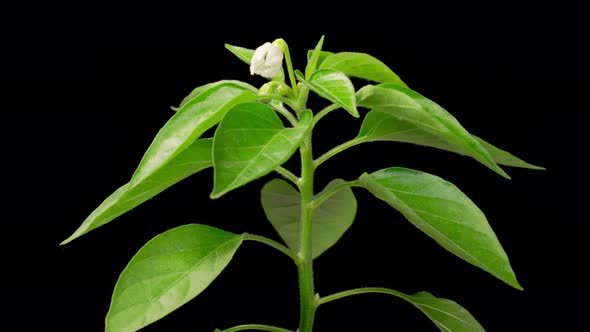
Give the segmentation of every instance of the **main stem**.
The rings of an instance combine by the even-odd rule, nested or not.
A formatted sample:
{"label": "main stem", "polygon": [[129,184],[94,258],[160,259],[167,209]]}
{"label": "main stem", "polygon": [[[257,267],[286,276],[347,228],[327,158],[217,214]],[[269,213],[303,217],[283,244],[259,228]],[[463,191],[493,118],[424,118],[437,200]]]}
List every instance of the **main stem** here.
{"label": "main stem", "polygon": [[312,238],[312,214],[313,186],[314,170],[311,137],[311,129],[307,134],[301,146],[300,150],[302,167],[300,192],[301,194],[301,212],[300,235],[300,250],[298,254],[300,261],[298,265],[298,271],[300,295],[300,315],[299,332],[311,332],[313,327],[315,312],[317,305],[315,297],[313,277]]}

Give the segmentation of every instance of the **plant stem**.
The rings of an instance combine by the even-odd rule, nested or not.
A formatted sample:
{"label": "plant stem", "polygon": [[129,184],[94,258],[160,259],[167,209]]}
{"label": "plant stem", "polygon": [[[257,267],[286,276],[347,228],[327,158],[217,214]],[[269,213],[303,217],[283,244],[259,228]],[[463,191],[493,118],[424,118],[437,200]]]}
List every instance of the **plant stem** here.
{"label": "plant stem", "polygon": [[320,299],[318,303],[318,306],[329,302],[350,296],[362,294],[373,293],[379,293],[391,295],[404,299],[406,299],[409,297],[407,295],[397,291],[391,289],[379,287],[363,287],[365,288],[360,288],[344,291],[327,296]]}
{"label": "plant stem", "polygon": [[313,199],[313,186],[314,170],[311,139],[311,129],[307,134],[300,148],[302,168],[302,173],[300,190],[301,194],[301,212],[300,235],[300,251],[298,255],[300,259],[300,263],[298,266],[298,273],[300,293],[300,315],[299,332],[311,332],[313,327],[314,317],[317,304],[315,299],[313,275],[312,240],[312,217],[313,211],[312,207]]}
{"label": "plant stem", "polygon": [[298,104],[294,101],[288,98],[275,94],[262,94],[257,96],[257,99],[262,100],[270,99],[274,99],[282,102],[286,104],[290,107],[297,113],[301,113],[302,110]]}
{"label": "plant stem", "polygon": [[351,181],[340,184],[332,188],[313,201],[312,206],[313,209],[320,205],[327,199],[336,193],[340,190],[344,188],[358,186],[360,186],[357,180],[353,181]]}
{"label": "plant stem", "polygon": [[247,233],[243,233],[244,240],[249,240],[258,242],[263,243],[269,246],[274,248],[283,253],[292,259],[293,259],[296,264],[299,264],[300,259],[298,255],[288,248],[275,241],[262,236],[255,235]]}
{"label": "plant stem", "polygon": [[296,81],[294,73],[291,59],[288,45],[287,44],[282,38],[280,38],[273,41],[273,45],[278,46],[283,52],[285,57],[285,61],[287,66],[289,79],[292,86],[292,89],[295,97],[296,99],[299,95],[297,87],[297,81]]}
{"label": "plant stem", "polygon": [[341,107],[341,106],[336,104],[332,104],[328,106],[327,106],[316,115],[313,120],[312,127],[314,127],[319,121],[319,120],[332,111],[337,109]]}
{"label": "plant stem", "polygon": [[292,331],[282,328],[267,325],[257,324],[245,324],[226,329],[222,331],[225,332],[233,332],[249,330],[267,331],[274,332],[292,332]]}
{"label": "plant stem", "polygon": [[317,167],[330,158],[335,155],[349,148],[367,141],[364,137],[356,137],[333,148],[325,153],[319,157],[314,161],[314,167]]}
{"label": "plant stem", "polygon": [[299,187],[299,180],[296,175],[293,174],[293,173],[286,169],[280,166],[276,168],[275,167],[275,171],[280,174],[287,179],[291,181],[298,187]]}

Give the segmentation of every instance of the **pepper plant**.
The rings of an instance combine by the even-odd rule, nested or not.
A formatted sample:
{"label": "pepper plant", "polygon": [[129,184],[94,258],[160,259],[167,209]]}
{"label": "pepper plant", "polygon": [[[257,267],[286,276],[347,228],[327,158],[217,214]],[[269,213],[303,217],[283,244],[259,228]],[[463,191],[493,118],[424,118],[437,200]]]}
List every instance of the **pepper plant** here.
{"label": "pepper plant", "polygon": [[[261,203],[266,216],[284,243],[249,233],[236,234],[207,225],[189,224],[172,229],[155,237],[142,247],[131,260],[118,279],[106,319],[106,331],[135,331],[163,317],[200,294],[221,273],[244,241],[257,241],[281,252],[297,266],[300,300],[300,326],[287,328],[256,324],[239,325],[222,330],[228,332],[247,330],[312,332],[316,308],[345,297],[366,293],[383,293],[407,301],[423,313],[442,331],[483,331],[482,327],[468,311],[452,300],[437,297],[427,292],[407,294],[391,289],[376,287],[353,289],[321,297],[314,288],[313,261],[336,243],[354,221],[357,204],[352,188],[362,188],[389,205],[446,250],[517,289],[521,289],[505,253],[481,210],[454,185],[434,175],[401,167],[393,167],[365,173],[352,180],[334,179],[320,191],[314,185],[314,172],[331,157],[353,146],[373,141],[397,141],[441,149],[468,156],[505,178],[510,178],[499,165],[536,169],[540,169],[471,134],[445,109],[410,88],[383,62],[366,53],[322,51],[323,37],[309,53],[305,71],[294,70],[287,44],[282,38],[263,45],[254,50],[226,44],[227,49],[249,65],[251,73],[266,77],[270,81],[258,89],[242,81],[224,80],[196,87],[180,104],[175,113],[157,134],[130,180],[103,201],[63,244],[111,221],[185,178],[208,167],[213,167],[214,183],[210,198],[216,199],[274,171],[280,176],[268,182],[261,190]],[[341,109],[356,118],[360,117],[359,109],[366,110],[357,136],[317,156],[312,153],[312,133],[315,125],[330,113]],[[307,102],[310,91],[327,100],[330,105],[315,113],[308,107]],[[298,151],[301,163],[301,174],[295,174],[281,165]],[[356,91],[349,77],[356,77],[366,85]],[[205,131],[217,125],[213,137],[202,137]]]}

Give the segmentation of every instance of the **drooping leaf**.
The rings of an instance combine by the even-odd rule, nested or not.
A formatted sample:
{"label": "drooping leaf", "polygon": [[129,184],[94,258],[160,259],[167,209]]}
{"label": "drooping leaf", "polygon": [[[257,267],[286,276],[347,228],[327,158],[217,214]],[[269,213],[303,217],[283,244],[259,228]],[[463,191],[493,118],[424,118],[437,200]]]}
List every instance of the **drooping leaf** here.
{"label": "drooping leaf", "polygon": [[[362,139],[364,142],[379,141],[392,141],[405,142],[432,147],[464,155],[468,154],[459,146],[452,144],[438,136],[431,133],[420,126],[406,120],[381,111],[373,110],[366,114],[361,128],[357,137]],[[516,167],[535,169],[544,169],[528,163],[516,157],[511,154],[492,145],[474,136],[479,142],[488,152],[493,160],[498,164]]]}
{"label": "drooping leaf", "polygon": [[328,55],[321,63],[320,68],[331,69],[342,72],[349,76],[361,78],[380,83],[390,83],[408,87],[389,67],[379,60],[369,54],[354,52],[341,52]]}
{"label": "drooping leaf", "polygon": [[311,57],[308,59],[308,63],[305,70],[305,79],[309,79],[310,77],[315,71],[317,67],[320,55],[321,55],[321,49],[323,45],[324,37],[325,36],[322,36],[319,41],[314,50],[312,53]]}
{"label": "drooping leaf", "polygon": [[[357,203],[351,188],[343,188],[331,196],[314,209],[313,215],[312,250],[313,259],[318,257],[337,242],[353,223],[356,213]],[[261,192],[261,202],[267,218],[287,245],[293,250],[297,252],[299,248],[301,205],[299,192],[283,179],[273,179],[264,186]],[[330,182],[323,191],[317,194],[316,198],[338,185],[345,183],[340,178]]]}
{"label": "drooping leaf", "polygon": [[255,99],[256,95],[242,86],[231,83],[225,83],[213,87],[192,99],[181,108],[160,130],[143,157],[131,180],[131,185],[135,186],[167,163],[186,148],[208,129],[216,125],[230,108],[237,104]]}
{"label": "drooping leaf", "polygon": [[407,295],[400,292],[397,296],[411,303],[420,310],[443,332],[481,332],[485,331],[476,319],[464,308],[452,300],[442,298],[438,298],[427,292],[421,292],[411,295]]}
{"label": "drooping leaf", "polygon": [[135,331],[160,319],[189,301],[206,289],[215,278],[220,274],[230,261],[243,240],[243,236],[227,232],[208,226],[196,224],[191,224],[178,227],[156,236],[140,249],[121,274],[115,287],[106,321],[106,332]]}
{"label": "drooping leaf", "polygon": [[510,285],[518,289],[522,289],[517,281],[506,254],[483,213],[470,199],[451,183],[433,175],[413,170],[402,168],[387,168],[371,174],[363,174],[359,179],[360,184],[375,196],[399,211],[409,221],[447,250],[466,261],[490,273]]}
{"label": "drooping leaf", "polygon": [[156,172],[133,186],[128,183],[119,188],[112,194],[90,214],[78,229],[68,238],[61,243],[63,245],[98,227],[103,225],[109,222],[158,194],[169,187],[187,177],[199,171],[212,166],[212,139],[199,139],[189,146]]}
{"label": "drooping leaf", "polygon": [[241,60],[247,64],[249,65],[251,64],[251,60],[253,56],[255,51],[251,49],[235,46],[229,44],[225,44],[225,48],[227,49]]}
{"label": "drooping leaf", "polygon": [[237,105],[224,117],[216,131],[213,144],[214,188],[210,198],[217,198],[231,190],[241,186],[270,172],[283,163],[295,152],[304,136],[311,122],[311,114],[309,110],[302,114],[299,125],[294,128],[284,128],[282,123],[277,114],[268,106],[264,104],[251,102]]}
{"label": "drooping leaf", "polygon": [[354,87],[348,77],[341,72],[330,69],[321,69],[314,72],[311,76],[309,80],[305,80],[302,76],[298,77],[303,84],[322,97],[332,102],[341,106],[345,109],[352,115],[358,118],[359,114],[356,108],[356,99]]}
{"label": "drooping leaf", "polygon": [[[398,119],[398,123],[387,122],[389,125],[400,127],[396,131],[405,131],[404,135],[420,142],[425,145],[442,148],[442,146],[452,146],[456,150],[475,159],[505,178],[510,178],[496,163],[490,154],[477,139],[472,136],[454,117],[440,106],[417,93],[409,89],[393,84],[385,84],[377,86],[368,85],[357,91],[357,101],[359,106],[382,112]],[[380,125],[380,121],[374,121],[361,130],[362,135],[370,133],[376,125]],[[411,131],[411,125],[428,134],[428,135]],[[375,135],[382,135],[381,128],[376,128],[381,130]]]}
{"label": "drooping leaf", "polygon": [[212,88],[221,84],[234,84],[242,87],[246,90],[249,90],[254,93],[257,93],[258,90],[253,86],[247,83],[235,80],[221,80],[216,82],[210,83],[197,87],[190,92],[181,102],[178,107],[171,108],[176,111],[183,107],[186,103],[198,95]]}

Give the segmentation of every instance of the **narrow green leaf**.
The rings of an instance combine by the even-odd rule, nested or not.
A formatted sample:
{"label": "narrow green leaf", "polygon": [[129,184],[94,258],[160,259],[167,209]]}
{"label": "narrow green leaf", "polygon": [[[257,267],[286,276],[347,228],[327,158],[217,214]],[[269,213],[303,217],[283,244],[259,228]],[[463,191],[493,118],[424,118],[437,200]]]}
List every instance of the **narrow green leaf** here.
{"label": "narrow green leaf", "polygon": [[108,197],[91,213],[77,230],[69,237],[61,243],[63,245],[98,227],[103,225],[113,220],[119,216],[134,208],[185,178],[199,171],[212,166],[212,139],[199,139],[189,146],[156,172],[133,186],[128,183],[118,189]]}
{"label": "narrow green leaf", "polygon": [[[337,242],[353,223],[356,213],[357,203],[351,188],[343,188],[331,196],[314,209],[313,216],[312,249],[313,260],[318,257]],[[264,186],[261,192],[261,202],[267,218],[287,245],[296,252],[299,250],[300,218],[301,205],[299,192],[283,179],[273,179]],[[317,194],[316,198],[338,185],[345,182],[339,178],[330,182],[323,191]]]}
{"label": "narrow green leaf", "polygon": [[268,105],[252,102],[237,105],[227,113],[217,129],[215,134],[213,148],[214,180],[214,188],[210,198],[217,198],[226,193],[249,182],[265,175],[286,161],[295,152],[309,127],[311,120],[311,112],[306,110],[307,115],[302,114],[299,125],[294,128],[284,128],[282,123],[277,114]]}
{"label": "narrow green leaf", "polygon": [[160,319],[189,301],[206,289],[210,284],[224,269],[231,260],[243,240],[243,236],[227,232],[208,226],[196,224],[191,224],[178,227],[156,236],[140,249],[120,275],[114,290],[109,311],[106,318],[106,332],[127,331],[136,331]]}
{"label": "narrow green leaf", "polygon": [[255,99],[256,95],[242,86],[231,83],[225,83],[213,87],[192,99],[179,110],[160,130],[143,157],[131,180],[131,185],[135,186],[170,161],[179,153],[186,148],[208,129],[216,125],[230,108],[237,104]]}
{"label": "narrow green leaf", "polygon": [[321,53],[321,49],[323,45],[324,37],[323,35],[322,35],[312,54],[312,55],[308,61],[308,63],[305,70],[305,79],[309,79],[311,75],[315,72]]}
{"label": "narrow green leaf", "polygon": [[387,66],[382,62],[369,54],[353,52],[341,52],[330,55],[321,62],[320,68],[333,69],[344,73],[349,76],[361,78],[380,83],[391,83],[407,87],[407,85]]}
{"label": "narrow green leaf", "polygon": [[[435,103],[412,90],[393,84],[385,84],[377,86],[368,85],[357,91],[357,101],[360,106],[385,113],[392,117],[397,118],[398,122],[393,122],[382,115],[378,116],[379,120],[388,120],[387,125],[379,129],[382,122],[372,118],[370,123],[363,127],[359,135],[376,135],[376,137],[389,135],[386,130],[390,125],[394,128],[393,132],[397,132],[397,139],[410,137],[415,143],[442,148],[447,150],[452,149],[475,159],[505,178],[510,178],[496,163],[490,154],[477,139],[472,136],[451,114]],[[420,131],[412,131],[412,126],[416,127]],[[375,112],[372,116],[377,117]],[[402,132],[401,137],[398,132]]]}
{"label": "narrow green leaf", "polygon": [[443,332],[481,332],[485,331],[481,325],[477,321],[467,310],[452,300],[442,298],[438,298],[427,292],[420,292],[413,295],[404,295],[400,297],[411,303],[420,310]]}
{"label": "narrow green leaf", "polygon": [[[329,56],[335,53],[327,51],[324,51],[323,50],[319,52],[319,55],[316,69],[320,67],[322,62]],[[307,55],[307,60],[309,61],[313,55],[313,54],[315,50],[308,50]]]}
{"label": "narrow green leaf", "polygon": [[[378,141],[392,141],[412,143],[424,146],[432,147],[464,155],[469,155],[464,149],[441,138],[427,131],[420,126],[401,118],[394,116],[389,113],[373,110],[366,114],[357,138],[362,138],[365,142]],[[528,163],[516,157],[511,154],[492,145],[473,135],[488,152],[493,161],[498,164],[516,167],[535,169],[544,169]]]}
{"label": "narrow green leaf", "polygon": [[241,60],[247,64],[249,65],[251,64],[251,60],[253,56],[255,51],[254,50],[236,46],[231,45],[226,43],[225,48],[227,49]]}
{"label": "narrow green leaf", "polygon": [[232,84],[240,86],[244,88],[244,90],[249,90],[254,93],[257,93],[258,90],[253,86],[247,83],[235,80],[221,80],[216,82],[205,84],[206,85],[199,86],[194,89],[183,99],[178,107],[172,107],[172,109],[176,111],[183,107],[186,103],[195,97],[204,92],[210,89],[219,85],[228,84]]}
{"label": "narrow green leaf", "polygon": [[330,69],[321,69],[314,72],[311,76],[309,80],[305,80],[303,77],[299,77],[300,81],[320,96],[332,102],[341,106],[345,109],[352,115],[358,118],[359,114],[356,108],[356,99],[354,87],[348,77],[341,72]]}
{"label": "narrow green leaf", "polygon": [[402,168],[387,168],[371,174],[363,174],[359,179],[360,184],[378,198],[384,201],[404,215],[408,220],[447,250],[468,262],[490,273],[510,285],[518,289],[522,289],[517,281],[506,254],[483,213],[470,199],[451,183],[433,175],[413,170]]}
{"label": "narrow green leaf", "polygon": [[545,168],[531,164],[517,157],[506,151],[496,147],[480,138],[474,136],[490,154],[496,163],[509,166],[516,167],[532,169],[537,170],[545,170]]}

